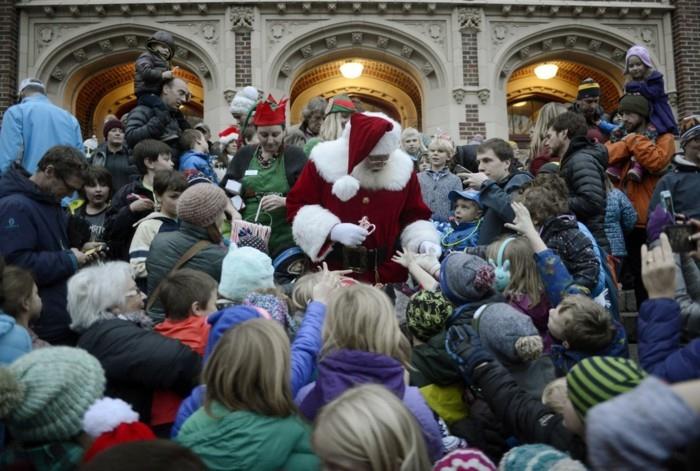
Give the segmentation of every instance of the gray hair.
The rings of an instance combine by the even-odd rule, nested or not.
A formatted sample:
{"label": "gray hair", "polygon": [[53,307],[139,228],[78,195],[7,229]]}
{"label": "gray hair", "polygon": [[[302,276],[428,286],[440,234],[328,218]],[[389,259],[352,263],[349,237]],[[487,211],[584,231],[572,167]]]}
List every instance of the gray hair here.
{"label": "gray hair", "polygon": [[324,115],[327,104],[326,100],[323,97],[317,96],[311,99],[306,105],[302,111],[302,117],[305,122],[311,115],[315,113],[320,113]]}
{"label": "gray hair", "polygon": [[70,278],[67,285],[67,309],[71,317],[71,329],[79,333],[83,332],[96,322],[100,320],[112,318],[111,308],[122,305],[126,302],[126,294],[133,279],[132,272],[129,264],[121,261],[115,261],[82,269]]}

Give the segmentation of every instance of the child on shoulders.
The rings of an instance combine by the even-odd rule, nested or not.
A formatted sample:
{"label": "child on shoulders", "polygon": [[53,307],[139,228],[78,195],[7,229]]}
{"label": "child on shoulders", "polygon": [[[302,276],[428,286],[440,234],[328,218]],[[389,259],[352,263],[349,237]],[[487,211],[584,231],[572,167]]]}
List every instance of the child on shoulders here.
{"label": "child on shoulders", "polygon": [[146,43],[147,51],[143,52],[137,59],[135,63],[135,79],[134,83],[135,93],[141,105],[143,97],[149,96],[148,100],[155,100],[160,101],[159,95],[164,82],[173,78],[173,71],[171,67],[170,60],[173,56],[174,52],[174,41],[172,36],[169,32],[163,31],[158,31],[150,37]]}

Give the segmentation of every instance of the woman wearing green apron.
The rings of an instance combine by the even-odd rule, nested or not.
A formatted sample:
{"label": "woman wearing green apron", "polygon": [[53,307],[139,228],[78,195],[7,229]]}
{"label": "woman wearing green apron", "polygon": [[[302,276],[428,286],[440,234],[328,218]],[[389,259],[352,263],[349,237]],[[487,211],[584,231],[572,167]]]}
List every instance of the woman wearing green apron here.
{"label": "woman wearing green apron", "polygon": [[273,257],[285,249],[295,245],[292,236],[291,227],[286,218],[286,196],[298,177],[306,162],[306,156],[301,148],[283,145],[286,119],[285,112],[286,100],[281,100],[278,104],[270,95],[267,100],[258,104],[252,122],[257,128],[258,144],[245,146],[238,151],[229,165],[226,176],[222,182],[222,186],[226,187],[232,179],[241,184],[240,194],[245,205],[241,211],[242,219],[253,223],[259,210],[258,223],[271,226],[271,235],[269,243],[269,253]]}

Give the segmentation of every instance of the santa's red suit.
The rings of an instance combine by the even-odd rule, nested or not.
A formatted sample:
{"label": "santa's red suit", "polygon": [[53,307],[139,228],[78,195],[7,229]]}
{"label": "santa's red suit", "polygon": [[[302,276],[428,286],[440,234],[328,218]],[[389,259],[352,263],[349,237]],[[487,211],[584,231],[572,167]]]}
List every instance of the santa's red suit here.
{"label": "santa's red suit", "polygon": [[[354,114],[340,139],[321,143],[315,146],[303,171],[287,197],[287,213],[297,245],[315,262],[326,260],[332,269],[345,268],[342,254],[345,248],[332,241],[330,235],[335,226],[341,223],[357,224],[364,216],[377,228],[366,237],[362,245],[371,252],[376,251],[381,260],[364,272],[351,275],[360,280],[372,283],[404,282],[407,278],[407,269],[390,260],[396,249],[405,248],[418,253],[424,246],[439,247],[439,236],[429,219],[431,212],[424,202],[411,158],[399,148],[401,131],[400,125],[381,113]],[[369,118],[386,120],[391,123],[386,131],[374,136],[359,131]],[[389,159],[383,169],[373,172],[365,156],[389,154]]]}

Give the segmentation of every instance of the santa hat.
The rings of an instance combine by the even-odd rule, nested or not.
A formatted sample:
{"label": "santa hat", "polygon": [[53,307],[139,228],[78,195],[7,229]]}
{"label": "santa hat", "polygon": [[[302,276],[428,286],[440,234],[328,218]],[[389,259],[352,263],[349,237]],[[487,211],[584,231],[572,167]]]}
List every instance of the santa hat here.
{"label": "santa hat", "polygon": [[119,444],[134,441],[153,440],[157,438],[151,429],[143,423],[138,421],[139,417],[129,404],[120,399],[105,397],[96,401],[86,412],[83,418],[83,430],[95,440],[83,455],[83,462],[88,462],[97,454]]}
{"label": "santa hat", "polygon": [[219,138],[219,142],[220,142],[225,146],[234,140],[238,140],[239,136],[239,129],[235,126],[231,125],[226,128],[218,133]]}
{"label": "santa hat", "polygon": [[268,95],[267,99],[257,105],[253,119],[253,124],[258,127],[266,126],[283,125],[286,123],[286,107],[287,99],[282,99],[278,102],[274,99],[272,95]]}
{"label": "santa hat", "polygon": [[346,127],[344,135],[348,141],[348,174],[340,178],[333,184],[332,193],[343,201],[347,201],[353,197],[359,189],[361,183],[352,175],[353,169],[370,155],[388,155],[400,147],[401,126],[383,113],[364,112],[366,113],[354,113]]}

